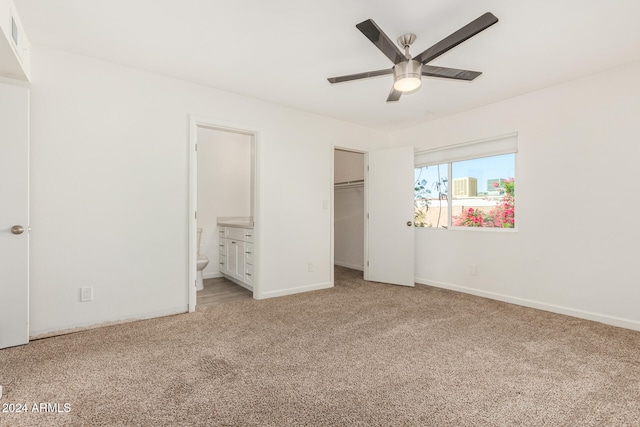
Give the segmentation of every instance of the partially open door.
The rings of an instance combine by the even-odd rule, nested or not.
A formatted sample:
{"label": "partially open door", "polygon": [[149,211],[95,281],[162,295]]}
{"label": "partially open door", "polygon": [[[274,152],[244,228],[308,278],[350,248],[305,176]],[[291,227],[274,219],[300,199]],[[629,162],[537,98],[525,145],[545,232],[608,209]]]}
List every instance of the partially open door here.
{"label": "partially open door", "polygon": [[366,160],[368,164],[366,208],[367,212],[366,233],[367,237],[364,272],[364,280],[408,286],[414,286],[414,151],[412,146],[369,152]]}

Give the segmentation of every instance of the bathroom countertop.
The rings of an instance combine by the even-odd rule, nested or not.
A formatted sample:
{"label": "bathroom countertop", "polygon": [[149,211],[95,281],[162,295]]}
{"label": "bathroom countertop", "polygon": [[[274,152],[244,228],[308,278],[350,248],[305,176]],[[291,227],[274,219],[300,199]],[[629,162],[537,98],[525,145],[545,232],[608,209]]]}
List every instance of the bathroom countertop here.
{"label": "bathroom countertop", "polygon": [[253,218],[247,217],[217,217],[217,225],[227,227],[234,227],[250,229],[254,229],[254,223]]}

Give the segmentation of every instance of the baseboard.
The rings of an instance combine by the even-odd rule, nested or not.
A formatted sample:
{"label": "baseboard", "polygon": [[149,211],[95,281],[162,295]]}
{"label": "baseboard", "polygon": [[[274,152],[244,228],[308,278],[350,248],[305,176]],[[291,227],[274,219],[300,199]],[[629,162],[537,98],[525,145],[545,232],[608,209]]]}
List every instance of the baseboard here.
{"label": "baseboard", "polygon": [[419,278],[415,278],[416,283],[455,291],[469,294],[522,306],[584,319],[633,330],[640,331],[640,322],[633,320],[592,312],[551,304],[536,301],[477,289]]}
{"label": "baseboard", "polygon": [[109,326],[127,323],[137,321],[169,316],[188,312],[188,306],[183,307],[175,307],[170,309],[138,314],[121,318],[115,318],[103,320],[96,322],[89,322],[76,325],[69,325],[57,328],[46,329],[39,331],[30,331],[29,339],[33,340],[45,338],[98,328],[99,327]]}
{"label": "baseboard", "polygon": [[344,267],[356,270],[363,271],[364,271],[364,267],[362,265],[358,265],[354,264],[346,263],[340,261],[334,260],[334,264],[338,266]]}
{"label": "baseboard", "polygon": [[254,299],[264,299],[277,297],[289,295],[306,292],[318,290],[325,289],[333,287],[333,284],[330,282],[324,282],[326,283],[321,283],[280,290],[262,293],[257,296],[254,292]]}
{"label": "baseboard", "polygon": [[208,279],[224,277],[224,276],[222,273],[218,272],[206,272],[208,273],[203,272],[203,279]]}

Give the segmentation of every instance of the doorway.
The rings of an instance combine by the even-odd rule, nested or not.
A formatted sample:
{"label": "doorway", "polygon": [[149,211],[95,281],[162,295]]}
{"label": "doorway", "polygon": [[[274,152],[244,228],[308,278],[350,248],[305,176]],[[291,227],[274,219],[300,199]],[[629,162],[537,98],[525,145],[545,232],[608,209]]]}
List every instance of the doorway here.
{"label": "doorway", "polygon": [[[340,262],[338,239],[343,239],[343,234],[337,231],[337,225],[341,218],[339,203],[336,194],[335,185],[341,183],[346,186],[355,185],[362,178],[363,188],[363,210],[361,216],[364,226],[354,225],[347,231],[363,230],[363,239],[352,237],[351,242],[355,242],[362,251],[354,250],[352,254],[363,253],[362,261],[352,264],[358,266],[362,263],[364,280],[368,281],[407,286],[414,286],[414,229],[413,225],[414,213],[414,147],[402,147],[383,149],[364,153],[341,148],[334,147],[334,158],[332,172],[334,183],[332,243],[332,281],[335,286],[335,270],[333,266]],[[348,153],[358,153],[362,155],[362,166],[339,166],[340,156],[351,157],[360,161],[360,157]],[[342,176],[342,170],[353,172],[361,170],[362,176]]]}
{"label": "doorway", "polygon": [[334,218],[334,265],[361,271],[364,271],[365,254],[365,153],[339,148],[334,148],[334,192],[333,196]]}
{"label": "doorway", "polygon": [[[256,215],[256,149],[257,131],[241,125],[222,123],[216,120],[192,117],[190,131],[189,249],[189,276],[188,283],[189,311],[194,312],[198,299],[196,285],[198,281],[198,267],[200,267],[200,278],[217,283],[226,281],[220,261],[225,256],[221,249],[218,223],[221,218],[242,218],[251,223],[255,235],[253,245],[258,246]],[[259,268],[258,261],[254,259],[253,295],[258,294],[259,284],[257,279]],[[204,268],[201,267],[203,256],[209,261]],[[197,258],[200,251],[200,262]]]}

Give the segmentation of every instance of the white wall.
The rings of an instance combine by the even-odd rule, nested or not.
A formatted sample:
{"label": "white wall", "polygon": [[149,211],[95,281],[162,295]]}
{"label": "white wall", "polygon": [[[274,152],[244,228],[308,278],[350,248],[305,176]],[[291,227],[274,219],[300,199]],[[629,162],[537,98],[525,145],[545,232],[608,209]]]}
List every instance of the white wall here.
{"label": "white wall", "polygon": [[[640,206],[637,196],[640,123],[640,62],[631,65],[529,94],[392,134],[391,146],[410,145],[422,149],[475,140],[515,132],[519,134],[519,151],[516,162],[516,209],[518,231],[506,233],[469,230],[416,229],[416,276],[418,281],[640,330],[640,289],[637,285],[637,246],[640,234],[634,218]],[[470,275],[469,264],[478,264],[477,276]]]}
{"label": "white wall", "polygon": [[342,183],[358,181],[364,179],[364,153],[350,151],[338,149],[336,149],[334,155],[334,183]]}
{"label": "white wall", "polygon": [[364,270],[364,185],[359,185],[346,188],[336,188],[334,192],[334,223],[335,229],[334,233],[335,237],[334,242],[334,264],[359,270]]}
{"label": "white wall", "polygon": [[[31,256],[30,327],[32,336],[78,327],[131,318],[141,318],[186,311],[188,296],[188,195],[189,113],[258,130],[256,238],[259,242],[256,255],[261,298],[330,286],[330,211],[322,207],[333,191],[330,172],[334,145],[363,150],[386,147],[388,135],[346,123],[177,80],[47,48],[31,46]],[[79,303],[79,287],[94,286],[94,301]],[[314,272],[308,272],[308,262],[314,263]]]}
{"label": "white wall", "polygon": [[217,225],[217,217],[252,217],[251,206],[251,136],[244,134],[198,127],[197,135],[198,147],[197,153],[198,163],[197,172],[198,226],[203,229],[201,238],[200,253],[208,257],[210,261],[203,271],[203,278],[220,277],[219,266],[219,243]]}
{"label": "white wall", "polygon": [[[364,265],[364,184],[359,184],[355,186],[337,187],[334,192],[334,264],[363,271]],[[336,149],[334,157],[334,183],[340,183],[364,180],[364,154]]]}

